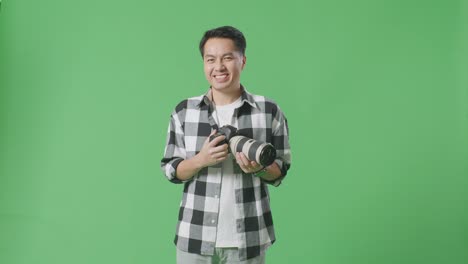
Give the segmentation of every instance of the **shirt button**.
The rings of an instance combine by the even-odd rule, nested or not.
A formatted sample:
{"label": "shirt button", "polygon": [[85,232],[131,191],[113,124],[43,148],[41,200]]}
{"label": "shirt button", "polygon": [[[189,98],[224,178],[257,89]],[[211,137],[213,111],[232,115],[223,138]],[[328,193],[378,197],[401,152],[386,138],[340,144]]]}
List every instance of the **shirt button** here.
{"label": "shirt button", "polygon": [[217,199],[218,197],[218,195],[216,195],[213,197]]}
{"label": "shirt button", "polygon": [[215,223],[215,222],[214,218],[212,221],[211,219],[211,223]]}

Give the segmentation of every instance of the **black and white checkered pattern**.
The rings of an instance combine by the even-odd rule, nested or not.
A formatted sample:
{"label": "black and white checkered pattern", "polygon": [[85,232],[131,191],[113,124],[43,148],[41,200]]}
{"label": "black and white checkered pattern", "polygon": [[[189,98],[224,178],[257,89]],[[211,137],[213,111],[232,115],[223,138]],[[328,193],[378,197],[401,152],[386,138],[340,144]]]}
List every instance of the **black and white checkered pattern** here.
{"label": "black and white checkered pattern", "polygon": [[[213,109],[211,102],[211,90],[204,95],[187,99],[178,104],[171,116],[165,150],[164,157],[161,161],[161,167],[168,179],[174,183],[184,183],[183,195],[180,207],[175,244],[181,250],[204,255],[213,255],[216,238],[221,186],[221,163],[203,169],[188,181],[183,182],[175,177],[176,168],[181,161],[195,156],[201,149],[204,142],[213,129],[219,129],[212,115]],[[243,135],[261,141],[270,143],[277,149],[277,157],[275,161],[281,169],[282,173],[280,178],[272,182],[267,181],[243,172],[233,158],[235,183],[235,192],[236,202],[233,206],[236,217],[239,246],[239,258],[243,260],[255,257],[262,253],[275,241],[275,237],[273,225],[267,184],[278,186],[286,175],[291,163],[291,154],[288,137],[288,130],[287,121],[282,111],[274,102],[262,96],[250,94],[242,87],[242,105],[233,112],[236,117],[234,126],[238,128],[238,132]]]}

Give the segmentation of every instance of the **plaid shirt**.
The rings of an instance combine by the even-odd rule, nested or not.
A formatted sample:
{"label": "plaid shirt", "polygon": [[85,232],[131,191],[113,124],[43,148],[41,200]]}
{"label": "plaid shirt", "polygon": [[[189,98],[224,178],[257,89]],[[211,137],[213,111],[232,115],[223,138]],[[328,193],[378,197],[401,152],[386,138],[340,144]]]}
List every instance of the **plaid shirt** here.
{"label": "plaid shirt", "polygon": [[[169,181],[176,183],[184,183],[183,195],[180,207],[175,242],[176,246],[181,250],[202,255],[213,255],[215,246],[219,208],[221,184],[221,163],[202,169],[190,179],[183,182],[176,178],[176,169],[179,163],[196,155],[201,149],[204,142],[213,129],[219,129],[212,115],[211,90],[204,95],[187,99],[178,104],[171,116],[165,150],[164,157],[161,161],[161,167]],[[262,96],[250,94],[242,87],[241,106],[234,111],[234,124],[240,134],[261,141],[270,143],[277,149],[277,157],[275,161],[279,166],[282,173],[280,178],[270,182],[243,172],[235,160],[231,159],[234,165],[235,189],[235,195],[236,203],[232,205],[235,211],[239,246],[239,258],[243,260],[255,257],[264,252],[275,240],[275,236],[270,207],[270,202],[267,184],[278,186],[286,175],[291,163],[291,154],[289,145],[287,120],[282,112],[274,102]]]}

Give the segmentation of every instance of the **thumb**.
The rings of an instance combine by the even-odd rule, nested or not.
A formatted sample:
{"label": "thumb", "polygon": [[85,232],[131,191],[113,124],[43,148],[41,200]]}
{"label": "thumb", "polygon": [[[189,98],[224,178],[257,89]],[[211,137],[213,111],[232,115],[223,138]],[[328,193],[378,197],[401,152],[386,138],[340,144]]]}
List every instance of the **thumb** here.
{"label": "thumb", "polygon": [[210,137],[214,135],[217,131],[216,129],[213,129],[210,134],[205,141],[207,143],[209,143],[210,139]]}

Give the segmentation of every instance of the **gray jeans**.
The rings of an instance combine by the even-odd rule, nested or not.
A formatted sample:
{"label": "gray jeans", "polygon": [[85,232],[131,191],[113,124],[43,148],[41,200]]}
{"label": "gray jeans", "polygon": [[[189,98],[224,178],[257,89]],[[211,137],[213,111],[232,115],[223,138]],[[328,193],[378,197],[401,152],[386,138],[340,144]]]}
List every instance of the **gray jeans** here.
{"label": "gray jeans", "polygon": [[261,255],[251,259],[240,261],[238,257],[238,248],[215,248],[215,252],[213,256],[208,256],[190,253],[177,249],[176,257],[177,261],[177,264],[265,264],[265,255]]}

